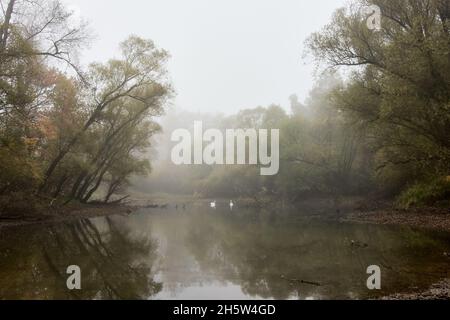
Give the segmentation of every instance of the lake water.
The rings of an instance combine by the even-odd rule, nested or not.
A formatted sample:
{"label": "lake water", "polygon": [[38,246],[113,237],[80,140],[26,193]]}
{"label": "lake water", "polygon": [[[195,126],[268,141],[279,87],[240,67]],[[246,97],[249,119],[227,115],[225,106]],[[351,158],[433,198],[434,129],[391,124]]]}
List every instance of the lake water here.
{"label": "lake water", "polygon": [[[213,210],[205,205],[183,210],[142,210],[130,216],[113,216],[60,224],[15,227],[0,230],[0,299],[241,299],[366,299],[407,291],[423,289],[445,277],[450,277],[450,259],[443,254],[450,251],[450,235],[446,233],[434,233],[407,228],[333,222],[301,218],[301,214],[290,215],[268,210]],[[369,291],[366,286],[366,268],[371,265],[379,265],[382,271],[382,291]],[[81,269],[82,290],[69,291],[66,286],[66,270],[69,265],[78,265]]]}

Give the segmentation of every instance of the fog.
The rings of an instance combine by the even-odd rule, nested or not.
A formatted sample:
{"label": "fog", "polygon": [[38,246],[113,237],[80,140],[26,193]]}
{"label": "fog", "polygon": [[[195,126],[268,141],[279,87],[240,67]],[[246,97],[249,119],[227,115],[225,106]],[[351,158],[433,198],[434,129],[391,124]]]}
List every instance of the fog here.
{"label": "fog", "polygon": [[96,35],[90,49],[82,54],[82,62],[103,61],[115,55],[118,43],[131,34],[154,40],[157,45],[169,51],[171,55],[168,67],[176,92],[176,96],[173,102],[174,106],[193,112],[218,112],[230,115],[242,109],[274,103],[287,107],[289,95],[296,93],[303,101],[311,88],[314,76],[314,67],[311,63],[311,59],[302,59],[303,42],[312,32],[317,31],[328,22],[334,10],[343,5],[344,0],[324,0],[316,1],[282,0],[219,1],[197,0],[188,1],[178,0],[156,0],[146,1],[140,0],[118,1],[96,0],[66,0],[70,7],[89,22]]}
{"label": "fog", "polygon": [[[343,81],[337,73],[327,73],[322,75],[302,103],[296,94],[288,96],[289,103],[283,106],[274,104],[239,110],[237,113],[229,115],[215,112],[193,112],[175,107],[170,109],[158,122],[162,130],[152,138],[152,149],[142,157],[152,159],[152,173],[147,177],[133,177],[130,191],[139,193],[143,196],[165,196],[169,194],[203,197],[229,197],[256,198],[279,192],[280,185],[285,185],[287,179],[295,179],[290,171],[295,162],[293,154],[314,140],[321,140],[331,133],[340,134],[339,122],[325,128],[322,123],[329,120],[335,113],[329,109],[328,97]],[[208,129],[218,129],[225,138],[227,130],[268,129],[269,133],[276,129],[281,135],[280,149],[276,160],[282,167],[280,172],[263,177],[261,173],[267,166],[263,166],[259,158],[256,165],[250,163],[250,148],[252,144],[249,137],[245,140],[245,165],[232,164],[219,162],[212,165],[196,164],[194,160],[195,144],[201,145],[204,151],[208,145],[216,146],[218,142],[216,138],[210,143],[194,137],[195,125],[200,122],[205,133]],[[190,133],[189,141],[193,145],[189,148],[190,160],[184,164],[177,163],[173,155],[182,140],[176,140],[173,134],[183,128]],[[316,190],[313,185],[324,183],[317,177],[313,177],[313,182],[304,182],[303,175],[296,178],[308,190],[318,194],[331,190],[329,186]],[[305,127],[304,140],[292,140],[289,132],[293,126]],[[220,145],[226,158],[227,147],[221,140]],[[268,140],[268,150],[272,150],[273,138]],[[317,154],[309,154],[312,163],[316,160]],[[331,171],[332,164],[337,159],[328,159]],[[274,155],[269,152],[272,162]],[[339,137],[335,136],[336,141],[338,144]],[[308,135],[319,135],[314,138]],[[316,132],[324,128],[324,132]],[[321,142],[322,148],[327,146]],[[234,143],[238,143],[237,137]],[[256,149],[260,150],[260,144]]]}

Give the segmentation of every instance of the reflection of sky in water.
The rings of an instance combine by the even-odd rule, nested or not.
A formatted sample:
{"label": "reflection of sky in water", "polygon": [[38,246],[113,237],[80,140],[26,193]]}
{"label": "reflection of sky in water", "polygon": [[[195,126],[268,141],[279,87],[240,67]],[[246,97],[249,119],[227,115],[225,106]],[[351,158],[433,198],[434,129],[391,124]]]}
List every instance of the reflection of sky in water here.
{"label": "reflection of sky in water", "polygon": [[[229,295],[234,299],[285,299],[366,298],[372,296],[365,286],[367,276],[365,270],[370,264],[380,264],[385,273],[383,279],[385,287],[381,294],[387,294],[400,290],[408,290],[415,287],[427,286],[440,276],[448,274],[448,266],[441,256],[445,246],[449,247],[448,236],[441,239],[431,238],[426,234],[406,228],[391,228],[383,226],[354,225],[313,221],[303,222],[285,218],[278,218],[265,213],[259,215],[254,212],[231,214],[227,211],[219,212],[206,208],[191,212],[172,213],[158,212],[153,215],[143,215],[142,219],[148,221],[147,225],[141,221],[130,222],[151,230],[152,237],[159,240],[156,279],[164,284],[162,290],[155,298],[160,299],[230,299]],[[321,288],[288,280],[299,279],[322,283]],[[369,248],[351,247],[352,240],[362,244],[369,244]]]}
{"label": "reflection of sky in water", "polygon": [[[295,219],[268,212],[240,211],[229,212],[200,207],[194,210],[173,212],[167,211],[143,212],[128,217],[120,216],[49,226],[22,227],[4,230],[0,238],[0,298],[79,299],[108,298],[139,299],[209,299],[230,300],[253,299],[359,299],[428,287],[441,278],[450,276],[449,260],[442,253],[450,251],[450,236],[446,234],[431,234],[411,229]],[[82,269],[82,290],[76,297],[65,289],[65,268],[70,264],[79,264]],[[366,287],[366,267],[373,264],[382,267],[382,292],[369,292]],[[301,280],[321,283],[320,287],[302,282]],[[352,247],[352,241],[361,245]]]}
{"label": "reflection of sky in water", "polygon": [[179,293],[172,292],[164,290],[160,293],[155,296],[154,299],[169,300],[175,299],[188,300],[246,300],[259,299],[259,297],[253,297],[245,294],[239,285],[235,285],[227,283],[209,283],[203,286],[198,286],[194,285],[189,287],[184,288],[180,288]]}
{"label": "reflection of sky in water", "polygon": [[[240,285],[235,285],[230,283],[212,282],[204,285],[192,286],[184,288],[180,288],[178,292],[163,289],[163,290],[151,299],[159,300],[262,300],[263,298],[259,296],[252,296],[244,293]],[[295,300],[302,299],[302,297],[292,296],[287,299],[290,300]],[[318,297],[305,297],[304,300],[316,300]]]}
{"label": "reflection of sky in water", "polygon": [[[151,233],[158,241],[159,246],[158,249],[160,255],[159,270],[153,279],[164,284],[162,291],[151,299],[172,300],[176,299],[187,300],[254,300],[263,299],[262,296],[245,293],[239,284],[239,279],[233,279],[233,282],[224,280],[218,281],[217,279],[226,278],[226,275],[217,270],[203,270],[199,263],[189,251],[189,247],[184,242],[188,236],[185,232],[189,232],[185,219],[190,217],[177,216],[177,222],[173,221],[173,216],[166,216],[163,214],[152,218]],[[221,258],[220,248],[214,247],[212,256],[219,259]],[[287,299],[298,299],[298,295],[292,295]],[[233,277],[230,273],[227,278]],[[305,299],[314,299],[312,296]],[[213,211],[211,213],[215,214],[217,212]]]}

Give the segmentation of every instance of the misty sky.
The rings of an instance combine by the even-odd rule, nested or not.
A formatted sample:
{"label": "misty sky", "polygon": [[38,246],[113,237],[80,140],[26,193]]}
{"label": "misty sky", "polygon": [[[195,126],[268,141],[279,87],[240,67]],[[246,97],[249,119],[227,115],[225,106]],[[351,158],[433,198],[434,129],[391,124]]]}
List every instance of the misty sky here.
{"label": "misty sky", "polygon": [[174,104],[179,107],[190,111],[232,113],[244,108],[252,108],[260,105],[264,106],[274,103],[287,107],[289,95],[296,93],[303,101],[312,85],[314,68],[309,61],[302,61],[303,42],[313,32],[318,30],[329,21],[333,11],[344,4],[344,0],[187,0],[129,0],[125,1],[97,0],[65,0],[73,10],[89,21],[96,37],[91,47],[82,57],[82,62],[101,61],[116,55],[117,44],[131,34],[152,39],[159,46],[169,51],[172,57],[169,63],[170,75],[177,94]]}

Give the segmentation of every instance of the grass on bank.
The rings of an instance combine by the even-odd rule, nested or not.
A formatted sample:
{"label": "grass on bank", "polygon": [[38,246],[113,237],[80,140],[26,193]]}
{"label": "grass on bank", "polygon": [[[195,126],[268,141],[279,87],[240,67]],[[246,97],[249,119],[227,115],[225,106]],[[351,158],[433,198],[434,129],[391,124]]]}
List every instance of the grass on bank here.
{"label": "grass on bank", "polygon": [[416,183],[401,193],[396,202],[396,206],[402,209],[408,209],[413,207],[434,206],[436,205],[441,206],[450,206],[450,176],[445,178],[439,178],[429,181]]}

